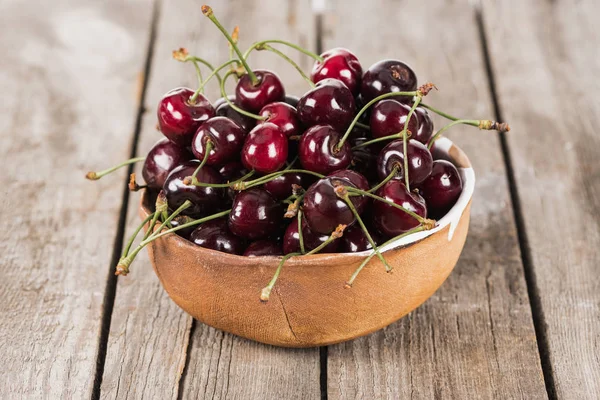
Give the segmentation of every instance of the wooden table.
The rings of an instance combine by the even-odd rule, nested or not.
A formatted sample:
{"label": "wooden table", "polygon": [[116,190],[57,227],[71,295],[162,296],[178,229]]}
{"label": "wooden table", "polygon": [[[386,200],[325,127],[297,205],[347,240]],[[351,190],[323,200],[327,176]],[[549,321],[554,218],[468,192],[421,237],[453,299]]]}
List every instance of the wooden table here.
{"label": "wooden table", "polygon": [[[247,341],[197,323],[175,306],[160,286],[145,254],[136,261],[129,276],[117,279],[112,273],[125,236],[137,222],[137,198],[125,191],[126,170],[95,183],[83,181],[84,171],[110,165],[146,150],[157,140],[155,106],[162,93],[177,85],[196,85],[192,67],[171,60],[171,50],[182,46],[215,62],[228,57],[227,43],[201,13],[197,0],[7,1],[0,2],[0,90],[0,151],[3,161],[0,204],[3,227],[0,233],[0,398],[214,398],[357,398],[500,398],[598,398],[600,394],[600,127],[600,30],[597,26],[600,4],[595,1],[402,1],[396,0],[354,1],[330,0],[319,17],[306,0],[220,0],[211,4],[226,26],[240,25],[242,47],[263,38],[287,39],[316,50],[339,46],[353,48],[365,68],[380,58],[398,58],[410,62],[422,81],[434,81],[440,90],[429,95],[428,102],[463,117],[494,117],[511,122],[512,131],[504,136],[470,128],[456,129],[449,135],[470,155],[478,177],[468,240],[457,268],[439,291],[420,308],[384,330],[344,344],[305,350],[275,348]],[[274,68],[284,79],[289,93],[300,94],[308,88],[291,67],[270,54],[253,55],[252,66]],[[288,51],[307,70],[312,60]]]}

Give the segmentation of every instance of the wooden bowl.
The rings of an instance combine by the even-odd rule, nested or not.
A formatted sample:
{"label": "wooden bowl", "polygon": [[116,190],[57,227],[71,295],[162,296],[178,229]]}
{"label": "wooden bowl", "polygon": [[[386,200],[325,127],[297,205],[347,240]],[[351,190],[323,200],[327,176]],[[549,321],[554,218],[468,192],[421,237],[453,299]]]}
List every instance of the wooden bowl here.
{"label": "wooden bowl", "polygon": [[[394,269],[392,273],[386,273],[381,261],[374,257],[357,278],[352,288],[345,288],[344,284],[368,253],[326,254],[291,258],[286,263],[268,302],[259,301],[260,291],[270,280],[277,266],[279,257],[246,257],[231,255],[199,247],[174,234],[164,236],[148,246],[151,262],[160,281],[172,299],[184,310],[198,320],[208,325],[258,342],[287,347],[307,347],[328,345],[348,340],[374,332],[396,321],[420,305],[436,291],[452,271],[462,250],[468,230],[471,198],[474,185],[474,175],[469,161],[464,153],[447,139],[436,141],[436,151],[459,167],[463,180],[463,193],[454,207],[438,224],[434,230],[414,234],[384,249],[384,256]],[[144,219],[149,213],[148,196],[143,195],[140,213]]]}

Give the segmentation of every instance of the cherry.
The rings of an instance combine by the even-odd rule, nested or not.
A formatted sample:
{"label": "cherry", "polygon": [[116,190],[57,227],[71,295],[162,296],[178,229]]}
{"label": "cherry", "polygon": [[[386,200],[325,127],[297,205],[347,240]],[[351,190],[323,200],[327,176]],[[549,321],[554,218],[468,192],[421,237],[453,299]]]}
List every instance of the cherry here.
{"label": "cherry", "polygon": [[242,151],[241,156],[242,162],[247,169],[267,174],[279,170],[286,162],[288,155],[288,140],[281,130],[275,124],[268,122],[257,125],[247,136]]}
{"label": "cherry", "polygon": [[360,89],[360,84],[362,76],[362,68],[359,61],[355,55],[345,48],[334,48],[321,54],[323,61],[316,61],[311,72],[311,80],[316,83],[329,78],[337,79],[344,83],[355,96]]}
{"label": "cherry", "polygon": [[266,70],[254,70],[253,72],[256,76],[258,80],[257,84],[253,84],[251,78],[248,74],[243,75],[238,82],[235,89],[236,97],[236,104],[243,109],[254,113],[260,111],[266,104],[285,100],[285,91],[282,83],[277,75],[273,72]]}
{"label": "cherry", "polygon": [[[381,201],[375,200],[373,203],[373,221],[378,230],[389,237],[397,236],[419,225],[419,221],[414,217],[403,211]],[[419,194],[409,192],[401,181],[395,179],[389,181],[382,187],[378,190],[377,195],[425,218],[427,215],[427,209],[425,201]]]}
{"label": "cherry", "polygon": [[[411,107],[392,99],[385,99],[376,103],[372,110],[370,120],[371,133],[374,138],[378,138],[400,133],[404,129]],[[419,128],[419,123],[417,115],[413,114],[407,128],[412,134],[416,134]]]}
{"label": "cherry", "polygon": [[[339,224],[350,225],[355,222],[355,218],[354,214],[345,201],[337,196],[335,189],[338,185],[348,186],[364,190],[365,186],[368,191],[368,183],[363,176],[353,171],[344,170],[318,181],[309,187],[305,194],[303,201],[303,210],[305,218],[312,231],[323,234],[331,234]],[[363,211],[367,203],[366,199],[362,196],[352,196],[351,200],[359,214]]]}
{"label": "cherry", "polygon": [[190,146],[193,136],[200,125],[215,115],[215,110],[206,97],[201,94],[199,94],[195,102],[191,103],[190,98],[194,95],[194,91],[188,88],[183,88],[174,89],[165,94],[159,103],[157,111],[158,122],[159,128],[165,137],[182,147],[186,147]]}
{"label": "cherry", "polygon": [[[234,122],[246,132],[248,132],[256,125],[256,120],[252,118],[242,114],[235,110],[221,97],[222,102],[217,107],[215,104],[216,110],[216,115],[226,117],[230,119]],[[234,96],[229,96],[232,98]]]}
{"label": "cherry", "polygon": [[270,240],[257,240],[259,241],[252,242],[246,249],[242,255],[248,257],[271,256],[278,256],[283,254],[282,251],[281,245],[274,241]]}
{"label": "cherry", "polygon": [[256,188],[252,188],[241,192],[235,196],[229,218],[229,228],[235,235],[249,239],[257,239],[265,237],[276,232],[282,220],[283,214],[283,207],[269,193],[264,190]]}
{"label": "cherry", "polygon": [[246,132],[229,118],[223,117],[213,117],[201,125],[198,129],[192,141],[192,151],[199,160],[203,160],[205,156],[207,143],[209,140],[211,143],[211,147],[206,164],[209,165],[222,165],[234,159],[238,158],[246,136]]}
{"label": "cherry", "polygon": [[[163,189],[166,195],[168,204],[171,210],[176,210],[187,200],[191,200],[192,206],[181,213],[187,215],[194,217],[201,217],[211,214],[218,209],[223,204],[224,192],[222,188],[218,188],[190,185],[183,184],[184,179],[192,175],[200,164],[196,159],[185,163],[174,169],[168,176],[165,182]],[[206,165],[195,175],[199,182],[221,184],[222,180],[218,173],[210,167]]]}
{"label": "cherry", "polygon": [[[179,226],[192,221],[192,220],[194,220],[187,216],[183,215],[178,215],[178,216],[173,219],[172,219],[170,223],[173,228],[175,228]],[[196,227],[197,226],[192,226],[190,227],[184,228],[180,230],[176,231],[176,234],[184,238],[188,239]],[[156,222],[160,225],[160,221]]]}
{"label": "cherry", "polygon": [[299,99],[297,96],[287,95],[286,94],[284,101],[286,103],[290,105],[296,109],[299,101]]}
{"label": "cherry", "polygon": [[[367,102],[385,93],[396,92],[415,91],[417,88],[417,77],[413,70],[406,64],[400,61],[394,60],[383,60],[374,64],[367,70],[363,76],[361,88],[361,94],[363,98]],[[408,96],[396,97],[397,100],[407,103],[413,99]]]}
{"label": "cherry", "polygon": [[[425,145],[415,140],[411,139],[407,142],[408,160],[408,166],[409,182],[412,184],[418,184],[425,180],[431,173],[433,161],[432,155]],[[399,139],[391,142],[382,149],[377,160],[377,171],[381,180],[385,179],[393,170],[395,166],[398,171],[397,177],[404,177],[404,147],[403,140]]]}
{"label": "cherry", "polygon": [[415,112],[418,116],[419,123],[418,128],[416,132],[411,130],[412,135],[411,138],[416,140],[424,144],[428,144],[429,141],[433,135],[434,127],[433,121],[431,117],[427,111],[424,107],[416,107]]}
{"label": "cherry", "polygon": [[307,176],[306,174],[294,173],[286,173],[271,180],[263,185],[263,188],[267,191],[277,199],[282,201],[292,195],[293,185],[297,185],[301,187],[306,186]]}
{"label": "cherry", "polygon": [[440,218],[446,214],[455,204],[462,191],[462,181],[458,170],[453,164],[445,160],[437,160],[433,162],[432,172],[429,177],[423,181],[419,187],[420,192],[426,201],[429,213],[435,218]]}
{"label": "cherry", "polygon": [[144,179],[148,187],[155,189],[162,189],[165,181],[169,173],[176,167],[183,163],[192,159],[192,154],[185,149],[175,144],[166,138],[163,138],[156,142],[148,153],[144,162],[142,173]]}
{"label": "cherry", "polygon": [[[298,220],[293,220],[288,226],[283,237],[283,253],[286,254],[300,252],[301,249],[298,230]],[[307,252],[316,248],[329,239],[329,235],[316,233],[311,230],[303,218],[301,225],[302,225],[302,232],[304,247]],[[320,253],[333,253],[337,251],[339,244],[339,240],[334,240],[322,249]]]}
{"label": "cherry", "polygon": [[[288,137],[302,134],[302,127],[298,118],[296,109],[290,105],[284,102],[277,102],[268,104],[260,110],[259,115],[268,118],[264,121],[274,124]],[[259,122],[260,124],[265,122]]]}
{"label": "cherry", "polygon": [[305,169],[322,174],[328,174],[337,170],[347,168],[350,164],[352,160],[352,153],[350,145],[347,140],[338,152],[335,148],[342,136],[329,125],[315,125],[303,134],[299,143],[298,153],[301,164]]}
{"label": "cherry", "polygon": [[346,130],[352,121],[356,112],[356,108],[353,95],[347,87],[340,81],[336,79],[325,79],[317,83],[316,87],[306,93],[300,98],[297,109],[299,119],[304,125],[309,127],[317,125],[329,124],[335,129],[342,132]]}
{"label": "cherry", "polygon": [[[350,253],[351,252],[360,252],[372,249],[372,247],[369,241],[360,226],[354,225],[345,230],[343,235],[340,241],[340,252]],[[381,240],[380,240],[379,236],[375,230],[370,230],[371,235],[376,244],[380,244]]]}
{"label": "cherry", "polygon": [[238,255],[242,254],[244,250],[244,247],[241,239],[232,234],[227,227],[227,220],[222,218],[221,218],[205,222],[198,226],[190,235],[190,240],[198,246],[226,253]]}
{"label": "cherry", "polygon": [[226,181],[231,182],[239,179],[245,175],[249,172],[242,164],[240,161],[232,161],[223,165],[218,171],[222,178]]}

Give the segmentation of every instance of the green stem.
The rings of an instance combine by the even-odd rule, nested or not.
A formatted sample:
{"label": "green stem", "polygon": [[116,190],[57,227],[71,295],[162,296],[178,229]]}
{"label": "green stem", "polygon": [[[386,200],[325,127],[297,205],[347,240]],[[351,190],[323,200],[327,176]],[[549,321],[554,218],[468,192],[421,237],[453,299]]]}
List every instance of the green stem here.
{"label": "green stem", "polygon": [[366,124],[359,122],[358,122],[354,125],[357,126],[363,129],[370,130],[370,126]]}
{"label": "green stem", "polygon": [[[160,213],[157,211],[155,211],[154,215],[149,225],[148,229],[144,235],[143,240],[147,239],[154,231],[154,228],[159,217]],[[127,252],[122,256],[126,256],[128,254],[128,250]]]}
{"label": "green stem", "polygon": [[240,61],[243,65],[250,79],[253,86],[256,86],[260,83],[258,77],[254,73],[249,67],[243,55],[240,51],[238,47],[235,42],[225,28],[221,24],[218,20],[214,15],[212,8],[206,5],[202,5],[202,11],[205,16],[209,18],[222,33],[229,42],[238,56]]}
{"label": "green stem", "polygon": [[421,106],[441,116],[450,120],[455,121],[459,119],[459,118],[452,116],[427,104],[423,103],[421,103]]}
{"label": "green stem", "polygon": [[86,174],[86,178],[90,180],[98,180],[104,176],[109,174],[117,170],[122,167],[142,161],[146,160],[146,157],[135,157],[137,158],[132,158],[123,162],[119,164],[102,171],[95,172],[91,171]]}
{"label": "green stem", "polygon": [[[215,76],[217,77],[219,84],[219,88],[222,82],[222,79],[219,73],[219,71],[220,71],[226,67],[236,62],[238,60],[230,60],[215,68],[211,68],[211,72],[204,81],[202,87],[199,88],[198,91],[203,90],[204,86]],[[196,57],[192,57],[195,58],[196,60]]]}
{"label": "green stem", "polygon": [[[201,162],[192,175],[189,183],[186,184],[191,184],[197,186],[199,186],[195,183],[198,183],[197,175],[204,166],[206,163],[209,157],[213,147],[212,140],[208,139],[205,144],[205,149],[203,158]],[[185,178],[184,185],[186,182],[188,177]]]}
{"label": "green stem", "polygon": [[370,107],[377,102],[383,99],[399,96],[417,96],[418,91],[412,91],[410,92],[396,92],[386,93],[377,97],[370,101],[359,111],[350,125],[341,139],[334,150],[339,151],[349,136],[352,130],[362,115]]}
{"label": "green stem", "polygon": [[218,72],[225,67],[231,64],[232,62],[231,60],[223,64],[215,69],[211,64],[204,60],[198,57],[194,56],[189,56],[185,58],[185,61],[189,61],[193,62],[201,79],[201,72],[199,72],[199,68],[196,63],[200,62],[207,66],[211,71],[206,80],[201,80],[198,89],[195,92],[190,98],[189,101],[192,105],[195,103],[200,93],[204,93],[204,87],[212,77],[216,76],[220,84],[221,82],[221,78]]}
{"label": "green stem", "polygon": [[243,188],[238,190],[243,190],[247,189],[251,187],[258,186],[268,182],[278,177],[287,173],[303,173],[315,176],[321,179],[325,177],[324,175],[311,171],[300,169],[285,169],[285,170],[272,173],[256,179],[257,180],[250,181],[244,184]]}
{"label": "green stem", "polygon": [[245,181],[245,180],[253,175],[254,175],[255,171],[253,170],[248,173],[237,180],[228,183],[220,184],[216,184],[200,182],[196,180],[197,181],[190,183],[196,186],[203,187],[223,188],[227,188],[235,186],[235,185]]}
{"label": "green stem", "polygon": [[453,126],[461,124],[465,124],[475,126],[479,126],[480,121],[478,120],[466,120],[458,119],[446,125],[436,132],[429,141],[427,148],[430,149],[441,134]]}
{"label": "green stem", "polygon": [[403,139],[404,166],[405,185],[408,191],[410,192],[409,178],[408,167],[409,166],[408,161],[408,139],[407,135],[408,127],[409,123],[416,108],[420,102],[422,98],[421,92],[417,92],[416,99],[409,112],[405,123],[403,129],[400,133]]}
{"label": "green stem", "polygon": [[[396,133],[398,134],[393,134],[391,135],[378,138],[367,141],[352,147],[352,150],[358,149],[367,146],[377,143],[392,140],[399,139],[403,138],[402,133]],[[410,137],[410,134],[406,136]]]}
{"label": "green stem", "polygon": [[297,215],[298,231],[300,248],[301,254],[305,254],[306,253],[303,236],[302,227],[302,211],[300,208]]}
{"label": "green stem", "polygon": [[388,176],[383,180],[375,186],[368,190],[369,193],[374,193],[378,190],[394,177],[398,172],[398,167],[394,166],[394,167]]}
{"label": "green stem", "polygon": [[389,205],[405,212],[414,218],[420,223],[426,222],[426,219],[415,213],[391,201],[366,191],[347,186],[345,186],[346,190],[350,193],[355,193],[366,196],[385,203]]}
{"label": "green stem", "polygon": [[193,96],[190,98],[190,102],[195,103],[196,99],[199,94],[200,93],[204,94],[204,89],[202,73],[197,61],[192,59],[192,62],[196,71],[198,82],[198,87],[200,91],[199,93],[195,92]]}
{"label": "green stem", "polygon": [[315,83],[313,83],[311,79],[306,75],[299,65],[286,55],[278,50],[268,45],[263,45],[265,46],[261,47],[276,54],[285,60],[293,66],[299,73],[309,84],[312,88],[316,87]]}
{"label": "green stem", "polygon": [[261,121],[267,120],[267,117],[260,116],[249,112],[242,109],[235,105],[228,97],[225,88],[225,84],[228,77],[235,73],[232,71],[228,71],[223,78],[220,86],[221,94],[224,99],[230,107],[239,113],[248,117]]}
{"label": "green stem", "polygon": [[[236,26],[235,27],[231,35],[232,39],[236,44],[237,45],[238,44],[239,28],[240,27]],[[229,44],[229,60],[233,60],[234,58],[234,51],[233,47]],[[239,79],[239,78],[236,73],[234,76],[236,83]],[[236,67],[234,68],[238,68],[240,64],[238,63],[240,62],[236,62]]]}
{"label": "green stem", "polygon": [[323,62],[324,60],[322,57],[310,51],[290,42],[282,40],[275,40],[266,40],[254,43],[244,54],[244,59],[246,59],[253,50],[261,47],[269,43],[273,43],[282,44],[292,48],[303,53],[303,54],[307,55],[311,57],[316,61]]}
{"label": "green stem", "polygon": [[126,257],[128,254],[135,239],[146,223],[148,223],[152,218],[153,220],[156,216],[157,218],[158,213],[154,212],[154,213],[148,215],[143,221],[136,229],[132,235],[130,237],[127,242],[122,254],[122,257]]}
{"label": "green stem", "polygon": [[270,294],[276,282],[284,264],[289,258],[296,256],[301,255],[300,253],[290,253],[282,257],[276,270],[276,271],[268,285],[262,289],[260,299],[261,301],[266,302],[269,300]]}

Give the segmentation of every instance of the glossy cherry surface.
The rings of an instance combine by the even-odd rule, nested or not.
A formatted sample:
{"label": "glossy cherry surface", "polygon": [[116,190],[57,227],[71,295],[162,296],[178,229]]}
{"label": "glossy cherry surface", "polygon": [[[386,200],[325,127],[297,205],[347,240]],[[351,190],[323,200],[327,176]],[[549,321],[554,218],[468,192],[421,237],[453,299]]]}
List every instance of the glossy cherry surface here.
{"label": "glossy cherry surface", "polygon": [[432,171],[430,175],[419,187],[420,192],[427,204],[428,212],[434,218],[438,219],[445,215],[454,205],[462,192],[462,180],[456,167],[451,163],[445,160],[437,160],[433,162]]}
{"label": "glossy cherry surface", "polygon": [[[372,249],[372,247],[364,232],[358,224],[355,224],[345,230],[343,235],[340,239],[340,246],[339,251],[345,253],[360,252]],[[380,244],[381,241],[378,233],[374,230],[370,230],[369,233],[376,244]]]}
{"label": "glossy cherry surface", "polygon": [[[392,99],[385,99],[376,103],[372,110],[370,120],[371,133],[374,138],[379,138],[400,133],[404,129],[411,107]],[[419,128],[418,116],[414,112],[408,124],[408,129],[412,135],[416,134]]]}
{"label": "glossy cherry surface", "polygon": [[[417,219],[403,211],[381,201],[375,200],[373,203],[373,221],[378,230],[389,238],[399,235],[419,225]],[[404,184],[399,180],[391,180],[378,190],[377,195],[385,199],[403,207],[423,217],[427,217],[427,209],[425,201],[419,194],[408,192]]]}
{"label": "glossy cherry surface", "polygon": [[[219,116],[225,117],[230,119],[246,132],[249,132],[257,124],[255,119],[239,113],[235,110],[227,103],[223,99],[220,105],[215,106],[216,110],[216,115]],[[229,97],[233,100],[233,96]]]}
{"label": "glossy cherry surface", "polygon": [[[417,78],[415,72],[406,64],[397,60],[382,60],[372,65],[364,74],[361,87],[361,95],[365,101],[369,101],[383,94],[393,92],[415,91],[417,88]],[[396,97],[397,100],[407,103],[411,101],[411,97],[403,97]]]}
{"label": "glossy cherry surface", "polygon": [[433,135],[434,127],[433,121],[426,108],[421,107],[417,107],[414,112],[418,114],[419,126],[416,132],[411,130],[412,134],[411,138],[420,142],[424,144],[427,144],[429,140]]}
{"label": "glossy cherry surface", "polygon": [[341,138],[341,135],[329,125],[317,125],[309,129],[303,134],[299,143],[298,155],[303,168],[308,170],[326,175],[337,170],[347,168],[350,164],[352,160],[352,153],[350,144],[347,140],[339,151],[335,149]]}
{"label": "glossy cherry surface", "polygon": [[[419,184],[428,177],[431,172],[433,163],[432,155],[425,145],[415,140],[411,139],[407,142],[409,180],[410,184]],[[377,164],[377,169],[380,179],[383,180],[393,171],[394,167],[398,168],[398,177],[404,177],[404,149],[403,140],[399,139],[391,142],[382,149],[378,157]]]}
{"label": "glossy cherry surface", "polygon": [[226,253],[238,255],[242,254],[244,250],[242,240],[230,232],[227,225],[227,220],[223,218],[218,219],[205,222],[198,226],[190,235],[190,241],[199,246],[210,249]]}
{"label": "glossy cherry surface", "polygon": [[207,141],[211,141],[211,149],[206,162],[207,165],[219,166],[238,158],[246,136],[246,132],[229,118],[216,116],[210,119],[201,125],[198,129],[192,141],[192,152],[199,160],[203,160],[206,154]]}
{"label": "glossy cherry surface", "polygon": [[229,229],[236,235],[248,239],[256,239],[263,238],[271,234],[276,232],[283,218],[283,209],[273,196],[264,190],[256,188],[252,188],[241,192],[235,196],[229,218]]}
{"label": "glossy cherry surface", "polygon": [[362,67],[357,57],[351,52],[344,48],[334,48],[321,54],[323,61],[316,61],[311,72],[311,80],[315,83],[329,78],[341,80],[355,96],[359,92],[362,75]]}
{"label": "glossy cherry surface", "polygon": [[[183,183],[185,178],[192,175],[201,162],[194,160],[185,163],[176,168],[170,173],[165,182],[163,189],[166,195],[169,208],[173,211],[180,207],[186,200],[190,200],[193,205],[181,213],[184,215],[188,215],[195,218],[209,215],[215,212],[223,205],[224,193],[223,188],[203,187],[192,185],[187,185]],[[205,183],[223,183],[221,177],[215,170],[210,167],[205,165],[196,176],[199,181]]]}
{"label": "glossy cherry surface", "polygon": [[288,155],[288,142],[287,138],[279,128],[274,124],[267,122],[257,125],[247,136],[241,154],[242,162],[247,169],[266,174],[271,173],[279,170],[286,162]]}
{"label": "glossy cherry surface", "polygon": [[264,184],[263,188],[271,194],[278,200],[283,200],[287,198],[292,195],[293,185],[297,185],[301,187],[305,187],[307,179],[304,179],[306,175],[298,173],[286,173]]}
{"label": "glossy cherry surface", "polygon": [[194,91],[188,88],[177,88],[166,93],[160,101],[157,109],[158,125],[160,130],[168,139],[182,147],[186,147],[190,146],[193,136],[200,125],[215,115],[215,110],[206,97],[201,94],[197,97],[196,101],[192,104],[189,99],[194,95]]}
{"label": "glossy cherry surface", "polygon": [[356,108],[353,95],[347,87],[340,81],[336,79],[325,79],[317,83],[316,87],[306,93],[300,98],[297,109],[300,121],[307,127],[328,124],[338,131],[343,132],[347,129],[355,116],[356,112]]}
{"label": "glossy cherry surface", "polygon": [[243,75],[238,82],[235,89],[236,97],[236,104],[243,109],[254,113],[259,112],[266,104],[285,100],[285,91],[282,83],[278,76],[273,72],[265,70],[255,70],[254,73],[258,79],[258,83],[254,86],[248,74]]}
{"label": "glossy cherry surface", "polygon": [[193,158],[190,152],[167,139],[163,138],[156,142],[148,153],[144,162],[142,173],[144,180],[149,187],[155,189],[162,189],[162,188],[167,177],[172,170],[183,163]]}
{"label": "glossy cherry surface", "polygon": [[[298,229],[298,220],[292,220],[285,231],[283,238],[283,253],[287,254],[301,251]],[[316,233],[311,230],[306,223],[304,219],[302,222],[302,232],[305,251],[311,251],[329,239],[329,235]],[[336,252],[339,246],[339,239],[333,241],[323,248],[319,253],[332,253]]]}
{"label": "glossy cherry surface", "polygon": [[283,254],[281,245],[276,242],[272,240],[257,240],[259,241],[252,242],[246,249],[242,255],[248,257],[271,256],[278,256]]}
{"label": "glossy cherry surface", "polygon": [[290,105],[284,102],[274,102],[276,103],[271,103],[262,108],[258,115],[268,118],[264,121],[272,123],[278,127],[288,137],[302,134],[303,130],[302,126],[298,118],[296,109]]}

